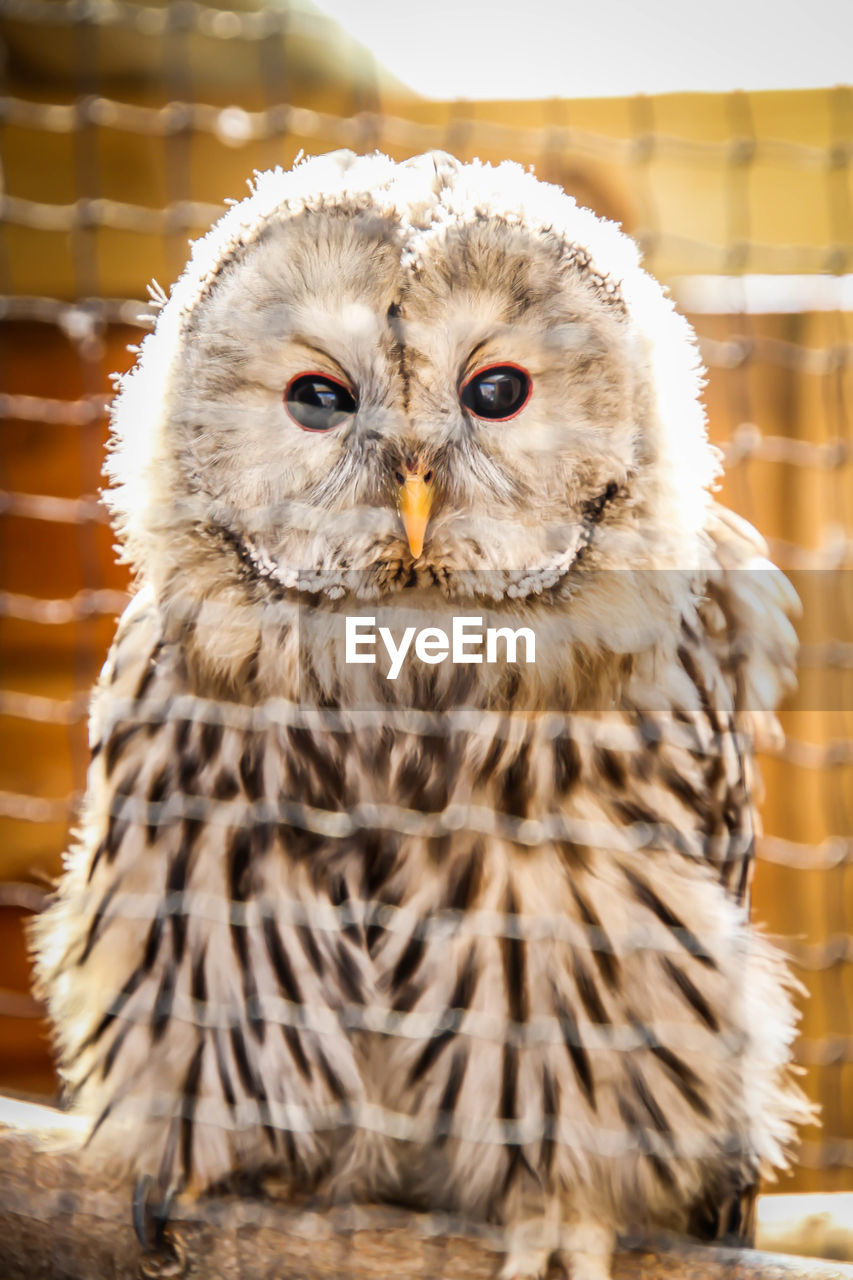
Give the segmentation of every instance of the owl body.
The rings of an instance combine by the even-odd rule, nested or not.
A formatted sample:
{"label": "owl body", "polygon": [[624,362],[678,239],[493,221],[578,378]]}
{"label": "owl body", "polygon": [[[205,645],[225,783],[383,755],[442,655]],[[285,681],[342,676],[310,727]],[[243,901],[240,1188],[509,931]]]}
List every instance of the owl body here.
{"label": "owl body", "polygon": [[[200,1191],[236,1171],[277,1171],[294,1185],[448,1211],[507,1228],[507,1275],[537,1275],[561,1248],[577,1277],[606,1275],[615,1232],[639,1221],[707,1233],[747,1230],[738,1214],[760,1174],[781,1166],[806,1109],[788,1067],[795,1021],[785,964],[748,922],[749,879],[755,829],[752,740],[788,679],[794,656],[790,588],[765,561],[757,537],[707,497],[716,464],[704,437],[691,337],[617,231],[514,167],[463,166],[443,155],[407,163],[336,155],[268,176],[198,246],[117,402],[112,503],[141,586],[122,621],[92,706],[92,767],[82,827],[54,904],[38,925],[38,959],[74,1104],[93,1116],[92,1154],[172,1187]],[[353,613],[425,628],[470,614],[537,632],[536,663],[410,662],[392,683],[383,665],[346,663],[342,622]]]}

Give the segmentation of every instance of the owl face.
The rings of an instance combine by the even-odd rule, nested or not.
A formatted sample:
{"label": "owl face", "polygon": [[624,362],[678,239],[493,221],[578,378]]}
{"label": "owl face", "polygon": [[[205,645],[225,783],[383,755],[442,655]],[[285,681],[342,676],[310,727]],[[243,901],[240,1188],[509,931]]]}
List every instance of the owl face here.
{"label": "owl face", "polygon": [[305,211],[273,227],[244,260],[227,269],[193,319],[179,368],[172,422],[191,446],[193,470],[202,479],[209,516],[223,531],[256,551],[282,583],[320,571],[329,584],[349,580],[353,589],[391,589],[419,576],[438,575],[447,583],[462,571],[507,581],[555,568],[568,572],[593,521],[606,522],[609,504],[626,499],[628,477],[636,465],[633,410],[636,396],[625,311],[568,262],[560,242],[542,243],[522,227],[477,222],[451,225],[422,249],[424,262],[404,264],[400,227],[387,219]]}
{"label": "owl face", "polygon": [[200,241],[117,401],[112,502],[131,557],[160,579],[160,590],[264,599],[294,593],[368,599],[425,588],[451,599],[590,600],[603,571],[692,567],[699,556],[707,487],[716,467],[705,439],[693,338],[620,231],[514,165],[463,165],[439,153],[398,165],[384,158],[339,153],[260,176],[253,193]]}

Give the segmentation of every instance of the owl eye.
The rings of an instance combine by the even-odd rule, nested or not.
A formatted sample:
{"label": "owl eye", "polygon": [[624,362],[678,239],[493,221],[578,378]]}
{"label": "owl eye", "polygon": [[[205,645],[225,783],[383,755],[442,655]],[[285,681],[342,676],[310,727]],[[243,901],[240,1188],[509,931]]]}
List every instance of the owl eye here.
{"label": "owl eye", "polygon": [[345,384],[337,379],[322,373],[309,372],[297,375],[288,383],[283,394],[284,405],[291,418],[306,431],[326,432],[340,425],[354,414],[357,407],[355,399]]}
{"label": "owl eye", "polygon": [[528,401],[532,390],[532,382],[526,371],[514,364],[499,364],[482,369],[470,377],[463,385],[460,391],[460,403],[478,418],[494,421],[505,421],[517,415]]}

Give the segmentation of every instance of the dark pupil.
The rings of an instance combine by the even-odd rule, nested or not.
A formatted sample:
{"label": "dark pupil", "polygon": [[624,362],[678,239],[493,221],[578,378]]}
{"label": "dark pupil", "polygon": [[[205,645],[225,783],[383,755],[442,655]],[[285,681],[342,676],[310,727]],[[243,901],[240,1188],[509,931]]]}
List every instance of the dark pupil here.
{"label": "dark pupil", "polygon": [[528,389],[528,380],[521,372],[510,367],[489,369],[471,380],[463,389],[462,402],[477,416],[488,419],[500,419],[509,417],[519,409],[523,403]]}
{"label": "dark pupil", "polygon": [[288,388],[286,402],[287,408],[293,418],[307,430],[326,431],[338,425],[355,412],[356,407],[354,399],[344,386],[318,375],[305,375],[295,379]]}

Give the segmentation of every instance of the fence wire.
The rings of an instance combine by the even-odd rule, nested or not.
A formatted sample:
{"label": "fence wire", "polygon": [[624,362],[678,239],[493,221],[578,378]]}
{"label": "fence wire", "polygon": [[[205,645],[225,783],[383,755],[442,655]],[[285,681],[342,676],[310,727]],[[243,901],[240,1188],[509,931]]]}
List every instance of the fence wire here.
{"label": "fence wire", "polygon": [[[724,500],[766,532],[773,559],[803,581],[801,695],[785,712],[786,741],[765,747],[765,833],[758,839],[755,914],[782,938],[809,993],[797,1054],[825,1127],[807,1132],[796,1179],[801,1189],[853,1188],[853,905],[849,867],[853,861],[853,607],[849,571],[853,563],[853,340],[849,274],[853,269],[853,111],[850,90],[825,93],[818,104],[821,127],[775,134],[762,95],[728,94],[715,104],[715,128],[678,129],[665,100],[626,99],[620,116],[570,103],[556,121],[554,103],[514,109],[486,104],[426,104],[388,86],[369,57],[316,85],[290,50],[329,39],[327,20],[286,6],[229,9],[185,0],[148,5],[112,0],[0,0],[6,82],[0,102],[0,288],[0,661],[0,766],[0,944],[12,960],[0,986],[0,1084],[46,1097],[55,1087],[28,982],[20,924],[41,905],[40,879],[55,875],[85,788],[87,698],[129,591],[98,494],[113,369],[126,369],[157,308],[143,295],[151,274],[167,284],[185,258],[187,235],[203,232],[254,169],[292,162],[298,151],[383,148],[398,159],[436,146],[469,158],[514,158],[568,187],[604,215],[621,217],[656,273],[696,305],[705,276],[732,276],[732,297],[747,274],[834,278],[815,306],[762,313],[741,291],[741,304],[718,310],[697,304],[693,319],[709,374],[706,398],[712,434],[726,458]],[[556,814],[537,822],[448,810],[431,818],[430,833],[468,828],[527,843],[575,835]],[[331,815],[291,804],[286,819],[337,836],[372,827],[419,833],[425,816],[402,810]],[[352,1024],[387,1034],[438,1035],[452,1028],[453,1012],[431,1019],[359,1008]],[[487,718],[458,711],[439,717],[406,713],[403,731],[433,735],[480,731]],[[262,709],[271,723],[329,725],[329,712],[279,703]],[[366,1127],[413,1139],[402,1118],[379,1111],[360,1117]],[[241,709],[195,700],[192,719],[221,723]],[[304,1026],[305,1010],[280,1003],[262,1016]],[[803,216],[774,223],[767,212],[770,196]],[[233,61],[225,101],[216,86],[223,56]],[[507,923],[492,918],[464,922],[495,937]],[[519,1036],[565,1036],[565,1028],[525,1026]],[[341,907],[324,926],[342,930],[353,923]],[[680,197],[691,192],[695,227],[679,211]],[[495,1142],[533,1140],[502,1125]],[[388,726],[397,713],[386,708],[362,713]],[[503,1030],[465,1022],[466,1033],[487,1037]],[[412,929],[388,908],[382,927]],[[161,710],[164,718],[188,714],[178,699]],[[429,928],[451,931],[463,922],[434,919]],[[210,1015],[187,1004],[187,1020]],[[554,734],[567,731],[565,718],[554,717]],[[197,802],[183,796],[179,817]],[[186,910],[180,899],[157,909]]]}

